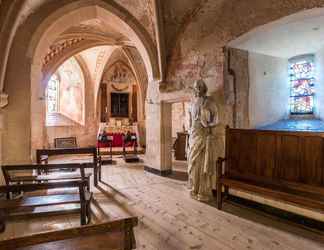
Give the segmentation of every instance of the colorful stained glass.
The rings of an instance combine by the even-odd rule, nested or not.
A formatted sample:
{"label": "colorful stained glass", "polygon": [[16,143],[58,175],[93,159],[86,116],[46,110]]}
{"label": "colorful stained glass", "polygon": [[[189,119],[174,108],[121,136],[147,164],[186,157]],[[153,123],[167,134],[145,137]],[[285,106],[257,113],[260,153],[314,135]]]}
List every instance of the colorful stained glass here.
{"label": "colorful stained glass", "polygon": [[312,55],[307,57],[301,58],[298,60],[295,59],[290,61],[290,82],[291,86],[290,101],[290,112],[293,114],[312,114],[314,111],[314,97],[315,71],[314,64]]}

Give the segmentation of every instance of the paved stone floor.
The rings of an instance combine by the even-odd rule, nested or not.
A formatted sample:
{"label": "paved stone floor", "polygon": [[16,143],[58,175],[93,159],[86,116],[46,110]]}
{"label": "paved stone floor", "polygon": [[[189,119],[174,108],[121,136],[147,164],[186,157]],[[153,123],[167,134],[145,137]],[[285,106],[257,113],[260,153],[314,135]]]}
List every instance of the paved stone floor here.
{"label": "paved stone floor", "polygon": [[[93,223],[129,216],[138,216],[140,222],[135,231],[138,249],[167,250],[181,250],[198,249],[205,250],[228,249],[253,249],[257,250],[266,249],[275,249],[290,250],[295,249],[306,250],[324,249],[324,234],[308,230],[302,228],[263,214],[257,211],[249,209],[234,204],[224,203],[224,211],[219,211],[214,207],[214,203],[208,204],[197,202],[189,197],[185,180],[177,180],[176,175],[171,178],[164,178],[143,171],[143,164],[126,164],[119,158],[115,158],[116,164],[111,166],[107,165],[103,167],[103,181],[97,189],[92,187],[94,193],[94,201],[92,205]],[[64,215],[45,218],[12,221],[8,223],[6,232],[0,235],[2,239],[41,232],[79,226],[79,215]],[[79,161],[83,159],[65,159],[65,161]]]}

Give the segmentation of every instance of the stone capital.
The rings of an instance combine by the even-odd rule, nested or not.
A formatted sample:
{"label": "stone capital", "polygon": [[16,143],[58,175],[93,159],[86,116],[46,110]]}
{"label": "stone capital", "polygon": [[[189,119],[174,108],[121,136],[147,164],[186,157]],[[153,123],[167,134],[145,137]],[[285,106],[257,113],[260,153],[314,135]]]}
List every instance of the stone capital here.
{"label": "stone capital", "polygon": [[2,92],[1,94],[0,92],[0,108],[5,108],[3,107],[7,106],[8,102],[8,95]]}

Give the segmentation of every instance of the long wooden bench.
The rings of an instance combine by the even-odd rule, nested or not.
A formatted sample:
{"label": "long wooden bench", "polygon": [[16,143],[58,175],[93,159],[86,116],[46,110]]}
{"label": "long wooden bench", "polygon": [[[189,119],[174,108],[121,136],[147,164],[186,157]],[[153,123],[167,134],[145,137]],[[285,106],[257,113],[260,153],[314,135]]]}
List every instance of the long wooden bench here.
{"label": "long wooden bench", "polygon": [[0,249],[4,250],[21,249],[35,250],[44,249],[59,250],[63,249],[68,250],[131,250],[136,248],[136,243],[133,228],[138,224],[138,220],[135,216],[130,218],[120,219],[105,223],[74,228],[51,232],[43,233],[6,240],[0,242]]}
{"label": "long wooden bench", "polygon": [[[75,180],[73,181],[65,181],[44,183],[11,185],[5,186],[0,186],[0,193],[17,192],[33,192],[41,190],[46,190],[64,188],[78,188],[78,194],[67,193],[58,195],[47,195],[27,196],[25,195],[20,199],[0,201],[0,211],[1,217],[0,226],[3,230],[4,228],[6,218],[16,216],[29,215],[37,213],[40,214],[44,212],[35,210],[36,207],[47,207],[55,205],[72,204],[80,204],[80,220],[82,225],[89,223],[91,219],[90,204],[92,197],[92,193],[88,192],[86,188],[88,182],[80,180]],[[45,214],[51,214],[47,209]],[[30,208],[34,208],[31,211]]]}
{"label": "long wooden bench", "polygon": [[[226,128],[226,143],[225,158],[219,158],[217,162],[217,204],[219,209],[221,209],[223,200],[227,195],[231,188],[265,197],[274,200],[298,206],[323,212],[324,206],[324,133],[304,132],[270,131],[235,129]],[[221,193],[224,188],[224,195]]]}
{"label": "long wooden bench", "polygon": [[94,185],[97,186],[98,184],[98,163],[97,152],[96,147],[84,147],[82,148],[65,148],[45,149],[39,149],[36,151],[36,155],[37,163],[40,164],[42,163],[42,157],[46,156],[51,157],[49,156],[66,155],[80,155],[84,154],[88,155],[92,155],[92,165],[87,165],[88,168],[93,168],[94,172]]}
{"label": "long wooden bench", "polygon": [[[41,165],[37,164],[25,165],[5,165],[1,166],[4,178],[7,186],[12,184],[33,183],[37,182],[37,183],[54,181],[81,180],[85,180],[87,184],[88,191],[90,191],[90,181],[91,173],[85,173],[85,168],[92,168],[92,163],[67,163],[65,164],[55,164]],[[54,170],[69,170],[71,169],[78,170],[78,172],[74,172],[70,173],[66,172],[56,172],[50,173]],[[7,194],[7,198],[10,199],[10,194]],[[43,174],[45,173],[49,173],[51,174]]]}

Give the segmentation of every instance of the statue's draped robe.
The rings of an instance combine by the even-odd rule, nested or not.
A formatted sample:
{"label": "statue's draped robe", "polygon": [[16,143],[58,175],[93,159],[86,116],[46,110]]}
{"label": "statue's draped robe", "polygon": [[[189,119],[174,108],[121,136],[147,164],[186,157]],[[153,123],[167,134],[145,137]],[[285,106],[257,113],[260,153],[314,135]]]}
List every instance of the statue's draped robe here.
{"label": "statue's draped robe", "polygon": [[207,201],[212,199],[212,190],[215,186],[216,166],[215,168],[217,157],[216,149],[217,137],[212,132],[213,128],[206,126],[210,123],[218,123],[218,115],[216,105],[212,105],[207,98],[199,105],[192,105],[190,109],[191,124],[189,141],[188,164],[189,183],[191,190],[191,194],[193,198],[203,201]]}

